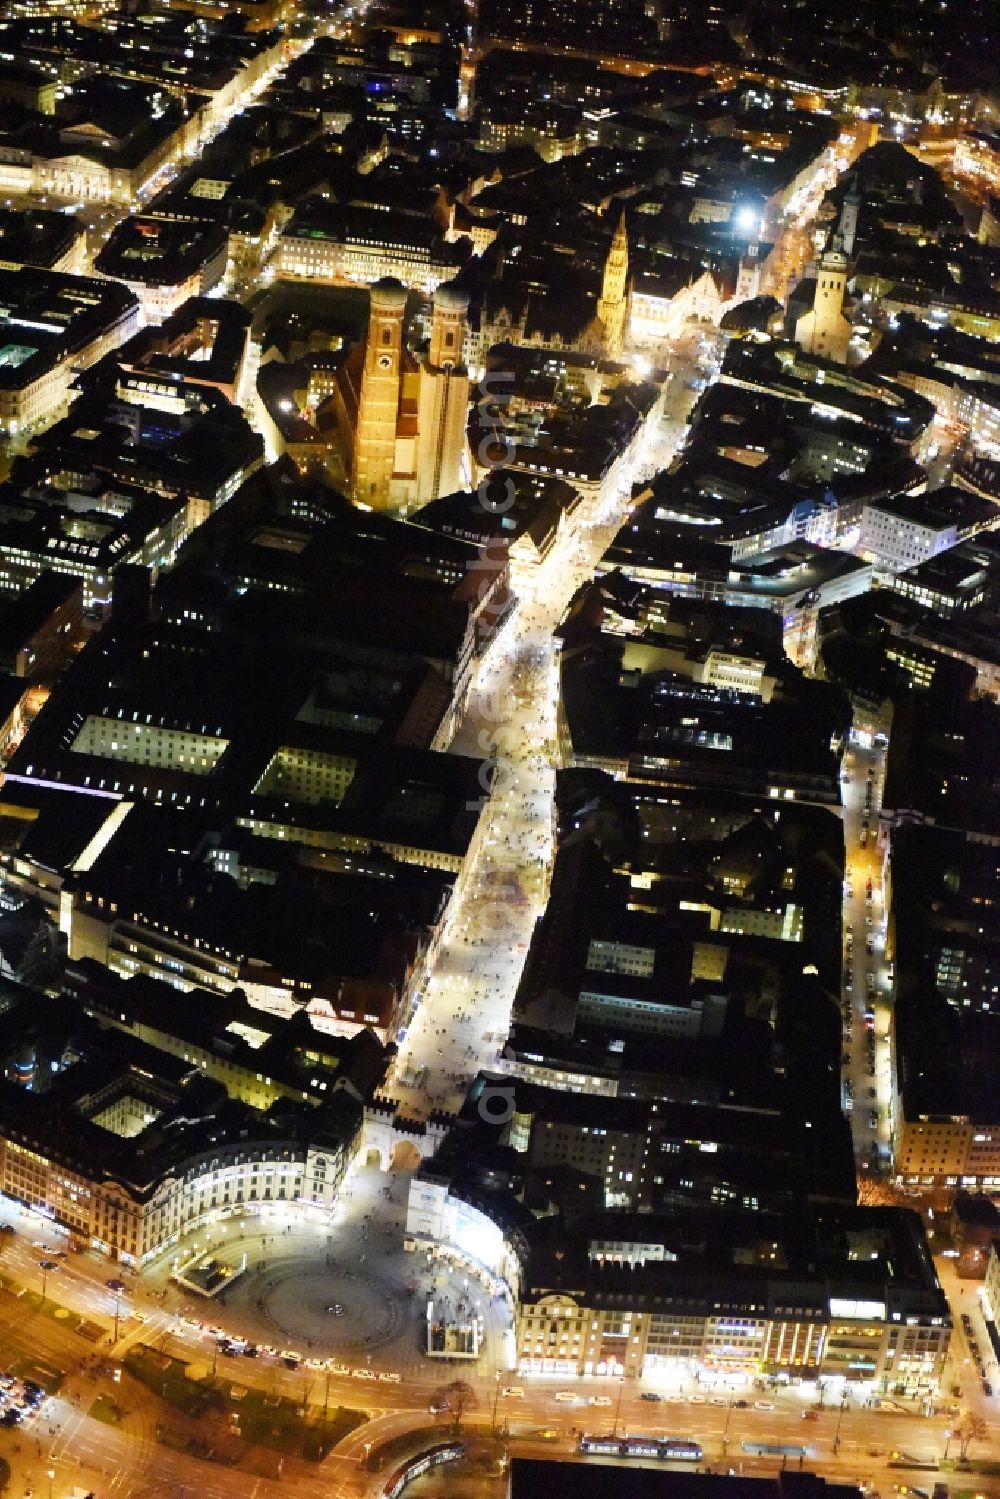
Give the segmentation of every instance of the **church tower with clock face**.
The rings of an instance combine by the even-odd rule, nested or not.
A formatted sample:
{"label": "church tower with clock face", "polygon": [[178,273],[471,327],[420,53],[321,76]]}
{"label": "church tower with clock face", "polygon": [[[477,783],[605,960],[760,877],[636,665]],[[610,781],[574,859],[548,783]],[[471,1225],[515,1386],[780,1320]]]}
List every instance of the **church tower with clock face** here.
{"label": "church tower with clock face", "polygon": [[410,351],[404,337],[407,289],[396,280],[384,279],[371,286],[368,336],[352,348],[335,376],[333,407],[339,432],[339,455],[345,473],[347,491],[355,504],[402,517],[436,497],[457,490],[467,478],[467,425],[470,381],[463,354],[469,296],[454,284],[439,286],[434,296],[429,343],[421,351]]}
{"label": "church tower with clock face", "polygon": [[416,498],[419,505],[458,490],[462,484],[469,402],[470,379],[462,357],[469,297],[455,285],[439,286],[434,296],[430,343],[420,365],[418,405],[418,435],[416,457]]}
{"label": "church tower with clock face", "polygon": [[351,498],[378,510],[388,507],[396,456],[397,419],[403,370],[403,331],[407,292],[402,284],[391,278],[384,278],[371,287],[370,319],[364,359],[350,473]]}

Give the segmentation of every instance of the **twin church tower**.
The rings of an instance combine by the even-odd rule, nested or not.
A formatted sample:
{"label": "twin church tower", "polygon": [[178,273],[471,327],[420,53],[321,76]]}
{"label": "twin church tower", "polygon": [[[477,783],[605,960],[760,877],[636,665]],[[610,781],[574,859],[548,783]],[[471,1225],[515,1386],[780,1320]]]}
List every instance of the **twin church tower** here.
{"label": "twin church tower", "polygon": [[370,320],[366,338],[350,354],[338,373],[335,401],[350,499],[374,510],[403,514],[462,487],[470,379],[462,360],[468,297],[451,284],[440,286],[434,296],[430,341],[426,351],[415,355],[406,348],[404,335],[407,289],[397,281],[388,277],[371,286]]}
{"label": "twin church tower", "polygon": [[[434,295],[429,342],[425,350],[413,354],[403,339],[408,290],[395,279],[385,278],[371,286],[369,323],[366,338],[352,349],[335,377],[333,403],[348,491],[352,502],[401,516],[470,482],[465,459],[470,380],[463,356],[469,300],[454,282],[439,286]],[[613,235],[587,345],[613,358],[621,354],[626,341],[630,295],[627,227],[624,212]]]}

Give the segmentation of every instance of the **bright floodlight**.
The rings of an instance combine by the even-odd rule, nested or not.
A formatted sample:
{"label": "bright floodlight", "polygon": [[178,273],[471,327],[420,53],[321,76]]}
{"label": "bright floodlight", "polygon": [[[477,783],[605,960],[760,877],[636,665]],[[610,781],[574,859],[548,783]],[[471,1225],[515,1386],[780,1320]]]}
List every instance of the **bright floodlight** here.
{"label": "bright floodlight", "polygon": [[749,234],[753,233],[758,223],[758,212],[753,206],[745,205],[737,211],[737,226],[743,232]]}

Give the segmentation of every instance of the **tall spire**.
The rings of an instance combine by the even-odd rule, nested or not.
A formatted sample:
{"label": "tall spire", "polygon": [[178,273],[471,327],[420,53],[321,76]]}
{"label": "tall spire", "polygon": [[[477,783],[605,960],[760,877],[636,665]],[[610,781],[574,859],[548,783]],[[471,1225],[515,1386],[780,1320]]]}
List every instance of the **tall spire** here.
{"label": "tall spire", "polygon": [[853,255],[858,223],[859,210],[861,205],[861,198],[856,174],[854,174],[848,191],[843,200],[838,225],[838,230],[844,251],[849,257]]}
{"label": "tall spire", "polygon": [[612,241],[604,269],[601,294],[597,307],[597,317],[602,326],[605,346],[608,352],[614,354],[620,353],[624,344],[628,286],[628,239],[626,213],[623,207]]}
{"label": "tall spire", "polygon": [[602,288],[602,301],[617,302],[625,298],[628,272],[628,243],[626,213],[623,207],[612,241],[609,253],[605,265]]}

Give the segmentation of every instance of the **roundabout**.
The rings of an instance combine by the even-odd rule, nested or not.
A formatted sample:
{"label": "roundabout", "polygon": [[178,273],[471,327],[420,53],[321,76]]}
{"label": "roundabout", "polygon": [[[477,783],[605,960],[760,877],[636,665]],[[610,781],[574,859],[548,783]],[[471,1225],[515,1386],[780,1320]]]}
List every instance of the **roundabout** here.
{"label": "roundabout", "polygon": [[[252,1326],[254,1312],[266,1323],[269,1342],[278,1335],[284,1344],[324,1354],[380,1348],[396,1340],[412,1321],[411,1302],[403,1288],[386,1278],[333,1262],[317,1266],[315,1256],[284,1257],[272,1273],[248,1276],[242,1293],[244,1315],[239,1320]],[[235,1303],[241,1288],[235,1285],[229,1299]]]}
{"label": "roundabout", "polygon": [[244,1266],[214,1297],[193,1296],[191,1285],[172,1284],[168,1264],[144,1275],[147,1286],[164,1276],[161,1304],[176,1336],[185,1331],[218,1340],[225,1358],[238,1358],[245,1347],[252,1350],[250,1357],[276,1355],[279,1362],[295,1359],[341,1372],[370,1368],[373,1376],[413,1378],[429,1374],[435,1362],[427,1357],[428,1302],[432,1300],[437,1315],[465,1319],[478,1312],[488,1313],[495,1347],[499,1349],[510,1314],[470,1281],[468,1269],[432,1262],[428,1254],[409,1253],[403,1243],[410,1175],[360,1165],[350,1174],[330,1215],[284,1208],[261,1216],[234,1217],[200,1228],[188,1248],[201,1257]]}

